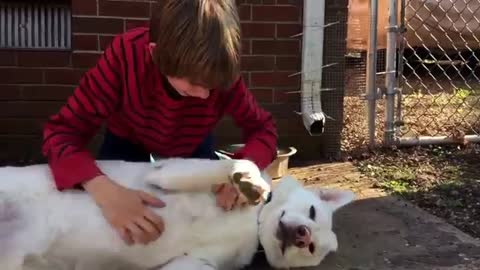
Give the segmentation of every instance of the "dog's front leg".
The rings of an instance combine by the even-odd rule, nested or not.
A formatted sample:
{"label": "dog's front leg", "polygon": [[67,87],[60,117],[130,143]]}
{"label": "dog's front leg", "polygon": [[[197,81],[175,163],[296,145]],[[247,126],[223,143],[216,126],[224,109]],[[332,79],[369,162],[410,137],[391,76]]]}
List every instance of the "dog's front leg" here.
{"label": "dog's front leg", "polygon": [[214,264],[206,260],[195,258],[191,256],[186,255],[174,259],[168,263],[164,265],[156,267],[149,270],[205,270],[217,270],[217,266]]}
{"label": "dog's front leg", "polygon": [[215,184],[230,183],[236,178],[240,178],[247,175],[251,178],[261,178],[261,174],[258,168],[253,162],[246,160],[220,160],[171,158],[159,161],[154,164],[154,169],[145,178],[145,182],[150,185],[169,191],[210,191]]}

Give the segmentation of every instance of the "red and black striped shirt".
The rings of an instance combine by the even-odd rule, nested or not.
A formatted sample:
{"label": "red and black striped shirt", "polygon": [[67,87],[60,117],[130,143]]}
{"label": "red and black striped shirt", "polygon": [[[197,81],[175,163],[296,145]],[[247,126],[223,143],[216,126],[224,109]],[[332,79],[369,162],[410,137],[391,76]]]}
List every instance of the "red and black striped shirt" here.
{"label": "red and black striped shirt", "polygon": [[243,136],[246,147],[236,154],[236,158],[248,158],[255,162],[260,168],[264,168],[276,157],[277,133],[271,114],[259,107],[253,96],[246,87],[243,80],[239,79],[230,89],[222,90],[213,89],[206,100],[192,97],[172,98],[164,87],[165,79],[155,66],[148,49],[149,35],[148,28],[140,27],[117,36],[101,56],[95,66],[85,73],[71,96],[57,114],[53,115],[45,125],[44,132],[43,153],[47,156],[58,190],[67,189],[104,173],[96,166],[94,156],[87,150],[86,145],[104,123],[114,133],[142,146],[152,152],[162,156],[179,157],[189,157],[224,115],[231,115],[235,123],[243,129]]}

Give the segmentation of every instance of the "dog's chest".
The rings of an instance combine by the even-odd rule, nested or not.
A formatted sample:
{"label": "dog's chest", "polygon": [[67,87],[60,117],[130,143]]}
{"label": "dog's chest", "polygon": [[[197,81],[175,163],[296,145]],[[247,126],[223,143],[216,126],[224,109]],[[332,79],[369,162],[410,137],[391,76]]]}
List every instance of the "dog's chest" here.
{"label": "dog's chest", "polygon": [[249,260],[255,252],[258,245],[257,229],[257,213],[258,209],[255,207],[230,211],[225,211],[216,206],[215,200],[212,196],[197,194],[193,195],[180,195],[171,200],[173,204],[169,205],[169,198],[164,198],[167,204],[167,208],[163,212],[166,222],[165,238],[158,243],[177,245],[184,245],[184,249],[193,255],[214,261],[220,264],[231,265],[242,264]]}

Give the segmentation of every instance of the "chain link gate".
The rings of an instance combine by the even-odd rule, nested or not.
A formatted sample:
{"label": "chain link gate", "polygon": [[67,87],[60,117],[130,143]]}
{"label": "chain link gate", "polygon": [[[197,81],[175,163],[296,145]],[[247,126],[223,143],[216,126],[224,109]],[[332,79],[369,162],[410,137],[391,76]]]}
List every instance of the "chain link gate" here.
{"label": "chain link gate", "polygon": [[[480,0],[389,0],[389,25],[387,29],[387,43],[385,71],[380,73],[375,70],[376,57],[378,0],[370,0],[370,32],[367,59],[367,89],[369,140],[371,146],[375,143],[376,101],[385,98],[384,146],[399,145],[443,144],[452,143],[480,142]],[[385,85],[376,85],[375,80],[376,75],[385,75]]]}

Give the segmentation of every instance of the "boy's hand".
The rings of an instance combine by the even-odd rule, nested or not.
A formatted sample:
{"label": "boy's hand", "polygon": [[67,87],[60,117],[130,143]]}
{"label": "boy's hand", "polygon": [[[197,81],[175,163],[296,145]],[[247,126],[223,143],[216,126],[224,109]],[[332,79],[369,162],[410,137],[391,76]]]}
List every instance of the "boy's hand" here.
{"label": "boy's hand", "polygon": [[228,183],[217,184],[213,186],[213,191],[216,196],[217,201],[217,205],[221,207],[226,211],[231,210],[238,207],[242,208],[251,205],[257,205],[263,201],[262,194],[265,191],[259,186],[254,185],[249,179],[249,175],[245,173],[238,172],[233,175],[232,182]]}
{"label": "boy's hand", "polygon": [[222,208],[226,211],[229,211],[239,207],[242,208],[247,206],[249,202],[246,196],[240,192],[238,186],[231,183],[224,183],[218,184],[213,186],[213,191],[216,196],[217,205]]}
{"label": "boy's hand", "polygon": [[115,183],[105,176],[99,176],[85,183],[84,187],[93,197],[97,204],[101,209],[105,217],[110,224],[119,234],[127,245],[131,245],[135,243],[146,244],[157,239],[162,233],[164,229],[163,219],[147,208],[146,204],[157,207],[164,207],[165,205],[162,201],[145,192],[136,190],[129,189]]}

